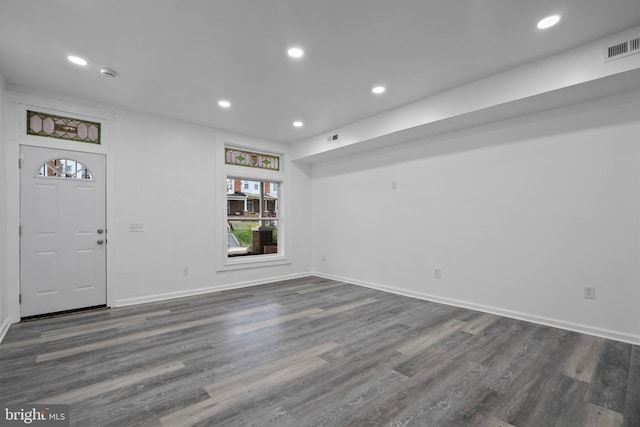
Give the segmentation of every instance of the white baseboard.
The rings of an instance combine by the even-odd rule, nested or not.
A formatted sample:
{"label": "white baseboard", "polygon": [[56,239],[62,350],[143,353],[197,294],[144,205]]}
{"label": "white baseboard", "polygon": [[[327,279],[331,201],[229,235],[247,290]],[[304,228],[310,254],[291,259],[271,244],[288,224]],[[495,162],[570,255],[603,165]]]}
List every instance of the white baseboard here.
{"label": "white baseboard", "polygon": [[0,344],[3,341],[8,331],[11,324],[13,323],[10,318],[6,318],[2,323],[0,326]]}
{"label": "white baseboard", "polygon": [[342,277],[313,272],[311,275],[328,279],[340,281],[370,288],[405,296],[452,306],[474,310],[520,320],[571,331],[627,343],[635,345],[640,345],[640,336],[621,332],[598,328],[586,325],[578,324],[567,322],[557,319],[552,319],[527,313],[518,312],[502,308],[482,305],[470,302],[440,297],[432,295],[389,286]]}
{"label": "white baseboard", "polygon": [[157,294],[140,297],[121,299],[116,299],[115,303],[115,307],[120,307],[145,303],[162,301],[170,299],[186,297],[227,290],[236,289],[287,280],[295,279],[310,276],[312,273],[302,273],[283,276],[273,277],[262,279],[235,283],[223,285],[206,287],[181,291],[170,292],[161,294]]}
{"label": "white baseboard", "polygon": [[[315,272],[297,274],[235,283],[189,290],[116,300],[115,306],[119,307],[166,300],[176,298],[191,296],[232,289],[236,289],[287,280],[313,276],[344,282],[405,296],[452,306],[474,310],[558,328],[618,341],[640,346],[640,336],[568,322],[556,319],[552,319],[527,313],[518,312],[497,307],[486,306],[465,301],[456,300],[384,285]],[[2,342],[12,323],[7,317],[0,326],[0,343]]]}

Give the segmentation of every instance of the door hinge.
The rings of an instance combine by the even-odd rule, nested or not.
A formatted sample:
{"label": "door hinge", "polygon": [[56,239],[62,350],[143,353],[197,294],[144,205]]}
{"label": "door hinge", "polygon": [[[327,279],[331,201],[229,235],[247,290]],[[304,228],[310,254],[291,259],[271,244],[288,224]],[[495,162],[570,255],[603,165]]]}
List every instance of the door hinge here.
{"label": "door hinge", "polygon": [[18,168],[21,169],[21,158],[19,158],[18,161]]}
{"label": "door hinge", "polygon": [[21,237],[22,232],[22,228],[20,224],[19,229],[19,237]]}
{"label": "door hinge", "polygon": [[23,295],[19,294],[19,304],[23,303],[22,302],[22,296]]}

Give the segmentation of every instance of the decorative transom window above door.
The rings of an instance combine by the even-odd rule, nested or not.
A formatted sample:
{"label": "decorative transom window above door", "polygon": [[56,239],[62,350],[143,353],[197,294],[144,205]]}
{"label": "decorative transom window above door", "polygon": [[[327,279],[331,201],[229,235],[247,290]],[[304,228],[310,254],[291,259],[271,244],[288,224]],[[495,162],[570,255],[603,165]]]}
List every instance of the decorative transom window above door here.
{"label": "decorative transom window above door", "polygon": [[101,144],[101,123],[55,115],[46,113],[31,111],[27,110],[27,134],[31,135],[96,144]]}

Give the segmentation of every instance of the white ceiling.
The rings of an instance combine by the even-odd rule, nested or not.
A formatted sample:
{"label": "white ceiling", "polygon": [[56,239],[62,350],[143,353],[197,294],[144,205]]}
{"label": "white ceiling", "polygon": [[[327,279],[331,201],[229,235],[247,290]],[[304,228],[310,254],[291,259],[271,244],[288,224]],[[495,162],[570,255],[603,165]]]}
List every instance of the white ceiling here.
{"label": "white ceiling", "polygon": [[[340,126],[559,52],[640,25],[640,0],[229,0],[0,0],[0,73],[10,88],[26,88],[65,98],[78,98],[102,105],[155,114],[263,138],[291,142],[330,131]],[[561,23],[545,32],[536,28],[537,21],[550,14],[562,14]],[[296,61],[285,54],[292,45],[302,46],[307,54]],[[90,61],[84,69],[68,62],[66,57],[73,53]],[[115,69],[119,76],[113,80],[100,75],[98,70],[105,66]],[[385,84],[388,92],[378,97],[369,91],[376,84]],[[216,105],[222,97],[233,103],[226,111]],[[303,128],[292,127],[293,120],[303,120]]]}

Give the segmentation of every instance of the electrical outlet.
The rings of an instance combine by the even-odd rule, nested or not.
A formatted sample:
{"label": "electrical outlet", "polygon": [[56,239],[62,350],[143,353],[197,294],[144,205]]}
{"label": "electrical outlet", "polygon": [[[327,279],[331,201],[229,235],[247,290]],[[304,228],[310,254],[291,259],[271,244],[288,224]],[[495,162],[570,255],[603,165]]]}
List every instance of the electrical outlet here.
{"label": "electrical outlet", "polygon": [[184,266],[182,270],[182,274],[185,275],[189,275],[189,268],[188,266]]}
{"label": "electrical outlet", "polygon": [[392,190],[396,190],[397,188],[397,182],[395,181],[394,180],[391,184],[391,188]]}
{"label": "electrical outlet", "polygon": [[595,299],[596,297],[595,290],[596,292],[595,286],[585,286],[584,289],[584,298],[587,299]]}
{"label": "electrical outlet", "polygon": [[434,271],[434,278],[439,279],[443,278],[442,277],[442,273],[441,268],[435,268]]}
{"label": "electrical outlet", "polygon": [[325,260],[326,262],[326,257],[323,253],[322,258],[323,263]]}

